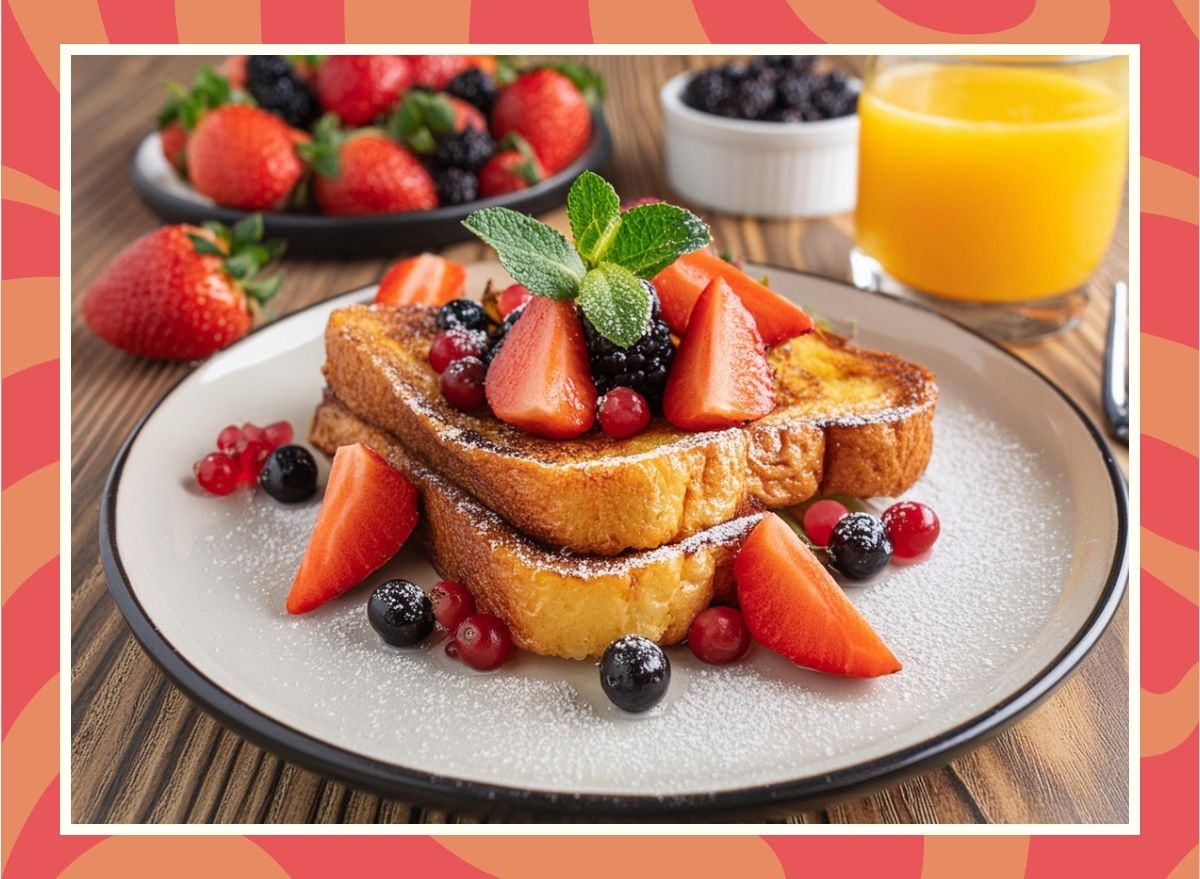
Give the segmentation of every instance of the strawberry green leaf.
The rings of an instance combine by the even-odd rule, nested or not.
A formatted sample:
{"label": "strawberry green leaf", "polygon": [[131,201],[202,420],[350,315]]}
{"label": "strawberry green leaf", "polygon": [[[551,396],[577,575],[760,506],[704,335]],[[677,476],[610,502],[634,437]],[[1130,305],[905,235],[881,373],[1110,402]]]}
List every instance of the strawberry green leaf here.
{"label": "strawberry green leaf", "polygon": [[626,268],[611,262],[604,262],[588,272],[580,286],[579,303],[581,310],[598,332],[614,344],[627,348],[636,343],[644,334],[649,323],[652,305],[649,292],[638,278]]}
{"label": "strawberry green leaf", "polygon": [[622,266],[641,278],[650,278],[672,263],[680,256],[705,246],[710,241],[710,232],[705,223],[685,209],[664,202],[637,206],[623,213],[620,226],[612,240],[605,258]]}
{"label": "strawberry green leaf", "polygon": [[583,95],[590,105],[595,106],[605,97],[606,87],[602,78],[598,73],[583,65],[568,61],[558,61],[539,65],[555,70],[570,79]]}
{"label": "strawberry green leaf", "polygon": [[515,280],[535,294],[557,299],[573,299],[578,295],[580,283],[586,273],[586,268],[578,253],[561,233],[534,218],[503,207],[493,207],[473,212],[463,222],[464,226],[496,250],[501,262]]}
{"label": "strawberry green leaf", "polygon": [[407,92],[399,108],[387,122],[386,127],[389,134],[415,152],[422,154],[432,153],[436,147],[437,141],[453,132],[455,119],[453,106],[446,96],[429,92],[422,89],[413,89]]}
{"label": "strawberry green leaf", "polygon": [[198,254],[214,256],[225,258],[226,252],[210,239],[205,236],[195,233],[188,232],[188,237],[192,243],[195,250]]}
{"label": "strawberry green leaf", "polygon": [[264,229],[262,214],[257,213],[249,215],[236,223],[231,228],[231,241],[234,251],[251,244],[256,244],[262,240]]}
{"label": "strawberry green leaf", "polygon": [[260,303],[264,303],[273,298],[278,293],[285,274],[281,271],[277,271],[269,277],[261,280],[245,281],[241,284],[244,292],[254,300]]}
{"label": "strawberry green leaf", "polygon": [[333,113],[327,113],[318,120],[313,130],[313,139],[297,146],[297,152],[319,176],[335,178],[341,175],[340,157],[340,148],[345,139],[345,135],[341,130],[339,117]]}
{"label": "strawberry green leaf", "polygon": [[496,57],[496,64],[495,79],[497,84],[501,87],[507,86],[514,82],[519,74],[520,59],[514,56],[509,56],[501,55]]}
{"label": "strawberry green leaf", "polygon": [[576,178],[569,190],[567,200],[567,211],[576,248],[587,264],[593,268],[601,261],[621,223],[620,201],[614,187],[593,171],[585,171]]}

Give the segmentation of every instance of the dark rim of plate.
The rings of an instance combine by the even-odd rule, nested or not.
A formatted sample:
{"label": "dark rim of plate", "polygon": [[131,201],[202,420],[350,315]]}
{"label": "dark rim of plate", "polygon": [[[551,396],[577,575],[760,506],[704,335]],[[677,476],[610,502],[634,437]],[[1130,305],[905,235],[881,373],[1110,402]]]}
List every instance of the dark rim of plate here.
{"label": "dark rim of plate", "polygon": [[[1054,659],[1012,694],[966,722],[908,748],[831,772],[782,782],[709,793],[662,796],[641,795],[573,794],[476,782],[407,768],[357,754],[313,737],[265,715],[217,685],[189,663],[156,628],[143,609],[124,570],[116,540],[115,508],[124,463],[145,422],[191,373],[184,375],[153,404],[126,438],[109,473],[101,501],[99,532],[102,563],[111,593],[139,643],[177,686],[223,724],[257,744],[315,771],[360,788],[418,804],[494,814],[513,813],[629,819],[691,819],[814,806],[887,785],[916,772],[934,768],[1003,731],[1064,682],[1103,635],[1123,597],[1127,571],[1128,515],[1126,482],[1103,435],[1081,408],[1052,380],[1008,350],[974,330],[917,303],[889,296],[887,300],[921,311],[984,341],[1043,381],[1081,421],[1093,441],[1110,478],[1117,515],[1116,549],[1105,582],[1088,617]],[[757,262],[756,266],[815,278],[862,293],[858,288],[815,274]],[[297,314],[327,304],[327,299],[292,313]]]}

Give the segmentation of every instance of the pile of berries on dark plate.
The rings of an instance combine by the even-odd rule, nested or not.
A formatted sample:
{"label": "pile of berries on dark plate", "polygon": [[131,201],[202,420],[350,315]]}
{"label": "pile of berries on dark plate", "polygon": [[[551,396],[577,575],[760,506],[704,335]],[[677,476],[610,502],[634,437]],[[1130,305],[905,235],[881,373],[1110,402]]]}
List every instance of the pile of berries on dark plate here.
{"label": "pile of berries on dark plate", "polygon": [[815,72],[816,56],[762,56],[747,63],[734,62],[700,71],[689,80],[683,95],[684,104],[706,113],[737,119],[778,122],[810,122],[852,115],[857,109],[857,91],[851,79],[839,71]]}
{"label": "pile of berries on dark plate", "polygon": [[583,154],[592,140],[592,105],[604,89],[597,75],[577,64],[550,62],[519,70],[507,59],[484,55],[352,55],[306,56],[255,55],[230,57],[218,70],[202,67],[191,89],[175,84],[158,120],[164,157],[204,195],[225,206],[249,210],[311,207],[331,216],[429,210],[519,191],[563,170]]}

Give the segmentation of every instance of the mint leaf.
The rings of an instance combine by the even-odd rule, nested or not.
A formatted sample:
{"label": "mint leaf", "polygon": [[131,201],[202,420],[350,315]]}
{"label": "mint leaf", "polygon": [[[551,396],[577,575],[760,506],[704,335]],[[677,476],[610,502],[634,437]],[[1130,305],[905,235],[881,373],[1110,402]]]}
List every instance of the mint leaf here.
{"label": "mint leaf", "polygon": [[682,208],[664,203],[637,206],[623,213],[620,226],[612,240],[605,258],[622,266],[639,277],[650,278],[672,263],[680,256],[705,246],[710,240],[709,228],[699,218]]}
{"label": "mint leaf", "polygon": [[588,272],[580,286],[578,302],[584,314],[600,334],[615,344],[627,348],[636,343],[646,331],[651,316],[651,301],[649,293],[641,281],[627,269],[612,262],[605,262]]}
{"label": "mint leaf", "polygon": [[567,199],[567,211],[576,248],[587,264],[593,267],[601,261],[621,223],[620,201],[614,187],[593,171],[585,171],[571,184]]}
{"label": "mint leaf", "polygon": [[563,235],[549,226],[531,217],[503,207],[493,207],[473,212],[463,221],[463,225],[496,250],[502,264],[515,280],[535,294],[557,299],[573,299],[578,295],[580,284],[587,270],[580,256]]}

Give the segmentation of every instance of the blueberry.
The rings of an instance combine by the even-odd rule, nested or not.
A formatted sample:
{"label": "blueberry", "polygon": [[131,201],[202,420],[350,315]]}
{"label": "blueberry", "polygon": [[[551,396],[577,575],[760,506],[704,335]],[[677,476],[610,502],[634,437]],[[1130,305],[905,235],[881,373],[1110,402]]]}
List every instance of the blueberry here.
{"label": "blueberry", "polygon": [[657,704],[666,693],[670,679],[670,662],[663,650],[653,641],[638,635],[626,635],[611,643],[603,655],[600,665],[600,679],[603,690],[613,704],[626,711],[643,712]]}
{"label": "blueberry", "polygon": [[411,647],[423,641],[433,631],[434,619],[432,605],[427,595],[412,582],[401,579],[394,579],[385,582],[375,589],[368,602],[368,621],[386,643],[399,647]]}
{"label": "blueberry", "polygon": [[456,299],[446,304],[439,310],[436,320],[438,328],[442,330],[459,329],[485,331],[488,326],[487,316],[482,306],[477,302],[467,299]]}
{"label": "blueberry", "polygon": [[828,550],[831,562],[836,569],[849,578],[859,580],[867,578],[881,570],[891,560],[893,548],[882,522],[869,514],[855,511],[843,517],[835,526],[830,536]]}
{"label": "blueberry", "polygon": [[264,463],[259,475],[259,483],[266,493],[276,500],[285,503],[294,503],[306,500],[315,494],[317,483],[317,465],[311,453],[300,445],[284,445],[273,450]]}

